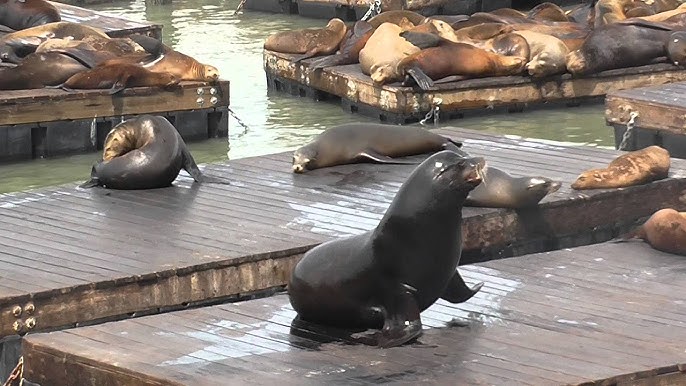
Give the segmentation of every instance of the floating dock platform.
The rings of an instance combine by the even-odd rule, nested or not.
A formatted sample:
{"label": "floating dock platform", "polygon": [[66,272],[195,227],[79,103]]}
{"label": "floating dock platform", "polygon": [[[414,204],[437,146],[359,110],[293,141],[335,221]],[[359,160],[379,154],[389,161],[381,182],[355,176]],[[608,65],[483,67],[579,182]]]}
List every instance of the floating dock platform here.
{"label": "floating dock platform", "polygon": [[265,50],[263,56],[268,88],[318,100],[338,100],[344,110],[358,113],[384,121],[401,124],[419,121],[438,105],[441,119],[459,118],[469,111],[501,110],[520,111],[527,105],[549,103],[577,104],[584,100],[601,98],[613,91],[674,82],[686,80],[686,69],[669,64],[658,64],[606,71],[585,77],[573,77],[567,74],[536,82],[527,76],[491,77],[436,84],[431,90],[426,91],[411,87],[403,87],[398,83],[375,87],[370,77],[362,73],[358,64],[331,67],[318,71],[309,71],[308,64],[312,59],[305,60],[297,64],[292,62],[293,55],[277,53]]}
{"label": "floating dock platform", "polygon": [[[51,330],[237,298],[255,293],[284,287],[291,270],[303,253],[320,243],[340,237],[358,234],[376,227],[396,193],[415,165],[355,164],[316,170],[301,175],[291,173],[291,152],[206,165],[204,173],[230,180],[232,185],[195,184],[184,173],[171,188],[136,191],[77,188],[77,183],[32,191],[0,195],[0,319],[0,337]],[[464,248],[462,264],[607,241],[664,206],[686,212],[686,160],[673,159],[669,178],[644,185],[612,190],[571,191],[570,185],[583,170],[604,166],[622,152],[588,147],[569,147],[531,140],[520,140],[455,128],[442,128],[436,132],[463,141],[465,150],[516,176],[545,176],[563,182],[561,190],[544,198],[540,206],[526,210],[465,208],[463,231]]]}
{"label": "floating dock platform", "polygon": [[95,151],[101,149],[106,135],[112,127],[122,120],[138,114],[155,114],[166,116],[175,126],[185,140],[194,140],[228,136],[229,82],[222,80],[215,83],[195,82],[183,82],[177,87],[168,90],[148,87],[126,89],[118,94],[110,95],[107,90],[82,90],[69,92],[57,89],[39,89],[3,91],[0,96],[0,161],[13,161]]}
{"label": "floating dock platform", "polygon": [[[658,145],[669,151],[672,157],[686,158],[686,97],[686,82],[679,82],[670,84],[632,89],[609,93],[605,99],[606,109],[605,113],[607,125],[613,126],[616,146],[619,149],[628,127],[633,125],[632,132],[628,134],[625,144],[625,150],[635,150],[654,145]],[[629,125],[632,115],[634,118],[633,123]]]}
{"label": "floating dock platform", "polygon": [[481,291],[465,303],[453,304],[440,300],[421,314],[425,333],[414,342],[387,350],[349,342],[350,333],[305,323],[291,324],[295,315],[285,294],[260,299],[180,311],[43,334],[31,334],[24,339],[24,377],[43,386],[67,384],[72,386],[145,384],[156,385],[229,385],[237,384],[322,385],[373,385],[386,383],[476,385],[681,385],[686,383],[686,315],[682,291],[686,283],[686,261],[680,256],[662,253],[641,242],[601,244],[459,267],[467,283],[485,282]]}

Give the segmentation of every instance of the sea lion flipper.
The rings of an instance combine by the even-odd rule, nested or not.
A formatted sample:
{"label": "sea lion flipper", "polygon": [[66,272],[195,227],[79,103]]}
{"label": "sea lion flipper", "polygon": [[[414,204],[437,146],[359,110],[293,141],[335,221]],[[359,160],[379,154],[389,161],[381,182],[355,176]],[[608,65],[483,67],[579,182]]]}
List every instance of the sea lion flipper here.
{"label": "sea lion flipper", "polygon": [[[182,165],[183,169],[191,175],[196,182],[204,182],[205,177],[198,167],[191,153],[184,144],[182,151]],[[182,141],[182,140],[179,135],[179,140]]]}
{"label": "sea lion flipper", "polygon": [[310,70],[315,70],[339,65],[344,64],[352,64],[350,63],[344,63],[346,58],[344,55],[338,54],[334,54],[336,55],[331,55],[320,58],[312,62],[309,67]]}
{"label": "sea lion flipper", "polygon": [[383,328],[378,338],[378,346],[385,348],[393,347],[401,345],[421,335],[422,331],[422,326],[420,318],[420,311],[413,294],[417,290],[405,284],[399,284],[395,290],[388,289],[382,292],[385,294],[384,299],[385,319]]}
{"label": "sea lion flipper", "polygon": [[441,43],[442,39],[440,36],[434,34],[428,33],[419,32],[411,31],[402,31],[399,35],[413,45],[421,49],[423,49],[437,46]]}
{"label": "sea lion flipper", "polygon": [[406,69],[406,73],[411,76],[422,90],[429,90],[434,85],[433,80],[422,71],[417,65],[411,67]]}
{"label": "sea lion flipper", "polygon": [[441,298],[452,303],[461,303],[467,301],[472,297],[480,290],[484,283],[480,282],[472,287],[468,287],[457,270],[450,280]]}
{"label": "sea lion flipper", "polygon": [[391,157],[384,155],[378,153],[372,150],[367,150],[361,152],[357,154],[356,159],[363,159],[368,160],[373,162],[389,164],[416,164],[416,162],[404,161],[397,160]]}
{"label": "sea lion flipper", "polygon": [[164,53],[165,48],[161,41],[157,39],[144,35],[139,34],[135,34],[128,37],[144,49],[148,53],[156,57]]}
{"label": "sea lion flipper", "polygon": [[315,56],[317,52],[313,49],[305,53],[306,54],[297,55],[292,58],[292,62],[295,63],[297,63],[305,59],[311,58],[311,57]]}

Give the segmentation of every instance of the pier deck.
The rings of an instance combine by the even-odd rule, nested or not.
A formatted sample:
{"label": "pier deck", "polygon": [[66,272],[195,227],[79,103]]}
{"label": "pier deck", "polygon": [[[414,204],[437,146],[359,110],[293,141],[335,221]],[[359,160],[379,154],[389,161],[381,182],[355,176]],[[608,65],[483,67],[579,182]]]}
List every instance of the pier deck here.
{"label": "pier deck", "polygon": [[129,20],[117,16],[80,7],[57,2],[51,2],[60,12],[63,21],[78,23],[101,29],[111,37],[126,37],[135,34],[141,34],[153,37],[162,40],[162,25]]}
{"label": "pier deck", "polygon": [[401,123],[415,122],[421,119],[438,104],[442,120],[460,117],[467,111],[503,110],[520,111],[527,105],[556,102],[576,104],[583,100],[600,98],[609,92],[613,91],[686,80],[686,70],[671,64],[659,64],[606,71],[585,77],[572,77],[568,74],[534,82],[529,76],[492,77],[435,84],[433,88],[427,91],[411,87],[403,87],[398,83],[376,87],[369,76],[363,74],[357,64],[330,67],[319,71],[309,71],[308,64],[312,59],[305,60],[298,64],[291,63],[293,55],[277,53],[265,50],[262,55],[269,88],[295,95],[312,97],[318,100],[339,99],[343,109],[376,118],[382,121]]}
{"label": "pier deck", "polygon": [[[459,267],[468,284],[484,281],[483,290],[465,303],[453,304],[440,300],[421,314],[425,332],[416,342],[390,349],[347,344],[346,333],[302,323],[291,329],[294,313],[286,295],[168,313],[44,334],[31,334],[24,339],[24,378],[42,385],[139,384],[170,385],[266,384],[292,385],[328,384],[365,385],[393,382],[406,384],[505,385],[678,385],[686,383],[686,352],[686,313],[681,292],[686,284],[684,257],[659,252],[640,242],[618,244],[608,243]],[[453,318],[467,326],[446,326]]]}
{"label": "pier deck", "polygon": [[683,95],[686,91],[686,82],[679,82],[671,84],[638,88],[609,93],[606,97],[606,110],[605,114],[607,124],[614,127],[616,147],[619,147],[625,132],[632,113],[636,113],[633,132],[627,143],[626,150],[633,150],[656,144],[662,146],[669,151],[673,157],[686,158],[686,100]]}
{"label": "pier deck", "polygon": [[[0,196],[0,328],[0,336],[71,326],[109,318],[120,318],[130,314],[153,313],[168,307],[181,307],[190,303],[214,301],[283,286],[300,255],[317,244],[334,238],[362,233],[376,226],[403,181],[413,169],[414,165],[347,165],[296,175],[291,172],[291,152],[206,165],[204,172],[231,180],[233,185],[194,184],[182,174],[172,188],[141,191],[122,191],[74,188],[76,184]],[[462,263],[543,251],[608,240],[637,220],[665,206],[686,211],[686,204],[682,198],[686,191],[686,160],[673,160],[669,179],[624,189],[572,192],[569,185],[583,169],[604,166],[620,152],[586,147],[567,147],[530,140],[514,139],[455,128],[442,128],[439,132],[464,141],[464,149],[515,175],[541,175],[563,181],[562,189],[546,198],[538,208],[520,211],[480,208],[464,208],[464,251]]]}

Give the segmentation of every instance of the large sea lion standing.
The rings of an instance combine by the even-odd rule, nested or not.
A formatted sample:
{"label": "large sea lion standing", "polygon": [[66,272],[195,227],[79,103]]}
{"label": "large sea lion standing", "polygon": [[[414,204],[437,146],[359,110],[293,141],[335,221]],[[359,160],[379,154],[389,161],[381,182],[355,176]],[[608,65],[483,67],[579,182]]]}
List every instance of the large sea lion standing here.
{"label": "large sea lion standing", "polygon": [[295,151],[293,157],[293,171],[299,173],[320,168],[365,161],[383,163],[408,163],[392,159],[398,157],[422,154],[447,149],[466,156],[460,149],[461,143],[431,132],[423,128],[415,126],[402,126],[373,123],[349,123],[330,128],[320,134],[311,142]]}
{"label": "large sea lion standing", "polygon": [[467,286],[457,270],[462,248],[462,205],[469,192],[481,182],[480,170],[484,164],[483,158],[465,158],[451,151],[443,151],[431,156],[418,166],[403,184],[376,228],[356,236],[329,241],[309,250],[294,268],[288,286],[289,298],[298,318],[313,323],[351,328],[381,329],[376,344],[382,347],[398,346],[419,336],[423,330],[419,314],[440,298],[453,303],[466,302],[481,288],[482,282],[471,288]]}
{"label": "large sea lion standing", "polygon": [[264,47],[267,50],[283,53],[296,54],[302,54],[292,59],[295,62],[315,56],[328,55],[334,53],[338,48],[347,31],[347,27],[341,19],[334,18],[330,20],[325,28],[309,29],[305,29],[279,32],[271,35],[265,40]]}
{"label": "large sea lion standing", "polygon": [[641,239],[645,241],[654,248],[661,251],[686,256],[686,212],[679,212],[670,208],[666,208],[657,211],[643,224],[628,234],[622,237],[619,241],[626,241],[632,239]]}
{"label": "large sea lion standing", "polygon": [[465,202],[465,206],[470,206],[517,209],[535,206],[547,195],[555,192],[560,189],[561,184],[546,177],[513,177],[504,171],[490,166],[486,166],[483,172],[483,183],[471,191]]}
{"label": "large sea lion standing", "polygon": [[61,17],[58,9],[47,1],[43,0],[0,0],[0,24],[17,31],[50,23],[61,21]]}
{"label": "large sea lion standing", "polygon": [[662,179],[667,178],[670,165],[670,156],[668,151],[658,146],[653,145],[640,150],[629,152],[618,157],[611,162],[606,169],[593,169],[583,172],[571,186],[574,189],[590,189],[619,188],[643,184]]}
{"label": "large sea lion standing", "polygon": [[90,180],[82,184],[81,187],[103,186],[108,188],[129,190],[138,189],[150,189],[170,186],[177,177],[182,168],[190,174],[196,182],[201,182],[207,179],[198,168],[193,158],[175,127],[164,118],[160,116],[141,115],[135,118],[124,121],[115,126],[108,134],[105,140],[102,160],[93,166]]}

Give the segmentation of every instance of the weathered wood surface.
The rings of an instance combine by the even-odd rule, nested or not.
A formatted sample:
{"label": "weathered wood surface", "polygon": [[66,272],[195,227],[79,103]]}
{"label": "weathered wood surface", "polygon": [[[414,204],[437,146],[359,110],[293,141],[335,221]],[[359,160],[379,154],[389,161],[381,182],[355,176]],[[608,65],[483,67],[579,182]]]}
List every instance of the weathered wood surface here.
{"label": "weathered wood surface", "polygon": [[263,63],[268,79],[283,79],[348,100],[357,105],[368,106],[374,109],[410,117],[422,116],[440,101],[441,112],[456,112],[472,109],[487,109],[496,107],[581,99],[601,96],[613,91],[686,80],[686,70],[671,64],[659,64],[607,71],[586,77],[574,78],[567,74],[545,81],[532,82],[531,78],[523,76],[496,77],[468,80],[439,84],[427,91],[401,86],[397,83],[380,87],[373,85],[370,77],[361,73],[358,64],[332,67],[313,72],[308,69],[308,64],[312,59],[296,64],[291,63],[292,55],[277,53],[265,50],[263,54]]}
{"label": "weathered wood surface", "polygon": [[[161,307],[211,300],[284,285],[293,265],[302,253],[324,241],[374,229],[399,187],[415,166],[409,165],[349,165],[313,171],[303,175],[291,174],[291,152],[207,165],[205,172],[232,180],[232,185],[190,185],[190,179],[181,175],[173,188],[141,191],[76,190],[75,184],[0,196],[0,316],[0,336],[14,333],[15,324],[24,333],[26,320],[32,316],[36,323],[32,331],[64,326],[132,313],[155,312]],[[627,189],[574,192],[568,187],[580,172],[588,168],[604,166],[620,152],[586,147],[566,147],[544,142],[508,138],[455,128],[443,128],[439,132],[464,141],[466,150],[515,175],[542,175],[563,181],[563,187],[533,210],[519,211],[479,208],[464,208],[464,263],[478,259],[529,253],[592,242],[597,231],[624,226],[665,206],[686,211],[682,198],[686,190],[686,161],[672,160],[671,178]],[[35,309],[30,315],[22,311],[30,301]],[[16,317],[12,312],[17,306],[22,313]]]}
{"label": "weathered wood surface", "polygon": [[629,121],[631,112],[639,113],[635,120],[635,126],[641,128],[667,132],[680,135],[686,134],[686,97],[686,83],[679,82],[672,84],[639,88],[614,92],[608,94],[605,99],[606,109],[605,116],[608,124],[619,124],[624,125]]}
{"label": "weathered wood surface", "polygon": [[161,35],[162,25],[132,21],[113,15],[83,8],[58,2],[50,2],[59,9],[63,21],[78,23],[101,29],[111,37],[124,37],[136,34],[142,34],[161,39]]}
{"label": "weathered wood surface", "polygon": [[[440,300],[421,315],[425,333],[414,343],[386,350],[351,343],[344,332],[303,324],[290,328],[294,313],[286,295],[188,310],[56,332],[28,335],[24,341],[25,377],[44,386],[66,384],[74,386],[100,384],[212,385],[223,384],[375,384],[382,383],[471,385],[475,384],[516,385],[592,384],[601,385],[680,385],[686,383],[686,351],[686,311],[681,290],[686,286],[686,261],[683,257],[659,252],[640,242],[618,244],[608,243],[459,267],[468,284],[484,281],[482,291],[465,303],[453,304]],[[447,327],[445,323],[455,319],[468,324],[463,327]]]}
{"label": "weathered wood surface", "polygon": [[222,80],[212,84],[204,82],[183,82],[177,87],[166,89],[155,87],[140,87],[126,89],[118,94],[110,95],[107,90],[84,90],[68,92],[60,89],[39,89],[8,91],[0,92],[0,125],[10,125],[117,116],[189,110],[225,106],[229,106],[229,81]]}

